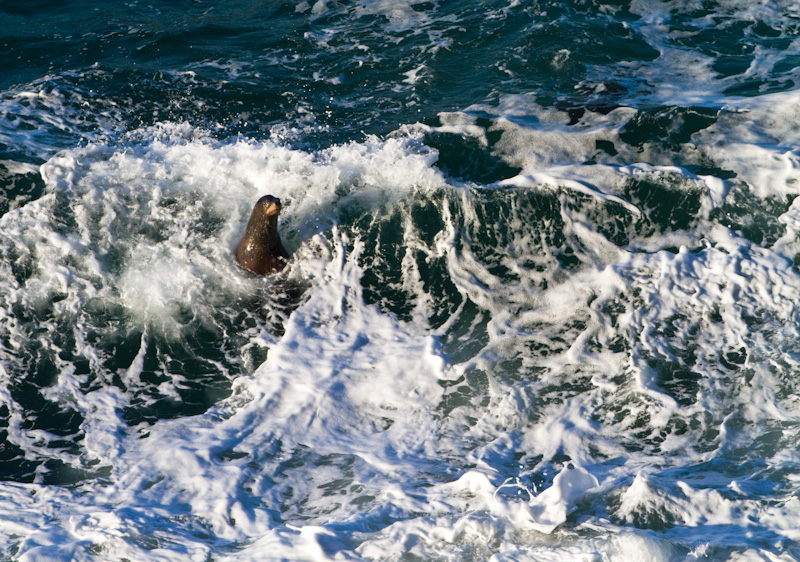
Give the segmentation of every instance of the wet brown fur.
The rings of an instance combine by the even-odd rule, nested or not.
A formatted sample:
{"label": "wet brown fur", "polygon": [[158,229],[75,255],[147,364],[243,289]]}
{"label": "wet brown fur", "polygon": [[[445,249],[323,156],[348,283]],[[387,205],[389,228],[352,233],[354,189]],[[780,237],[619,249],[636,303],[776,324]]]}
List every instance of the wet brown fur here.
{"label": "wet brown fur", "polygon": [[266,195],[260,198],[253,208],[245,233],[236,251],[236,258],[239,264],[246,269],[258,275],[267,275],[278,271],[285,267],[289,257],[281,242],[277,227],[278,218],[281,208],[281,203],[279,199],[270,195]]}

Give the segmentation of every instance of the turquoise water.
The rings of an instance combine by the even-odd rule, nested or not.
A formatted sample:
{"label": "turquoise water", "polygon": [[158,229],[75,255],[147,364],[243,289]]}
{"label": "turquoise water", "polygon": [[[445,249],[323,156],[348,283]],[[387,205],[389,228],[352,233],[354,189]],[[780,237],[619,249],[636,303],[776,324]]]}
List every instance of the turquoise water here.
{"label": "turquoise water", "polygon": [[[705,1],[444,2],[404,1],[66,3],[0,1],[0,550],[5,560],[800,560],[800,412],[798,367],[800,271],[799,142],[800,10],[793,2]],[[232,257],[255,201],[265,193],[281,197],[280,235],[293,258],[285,271],[265,279],[244,276]]]}

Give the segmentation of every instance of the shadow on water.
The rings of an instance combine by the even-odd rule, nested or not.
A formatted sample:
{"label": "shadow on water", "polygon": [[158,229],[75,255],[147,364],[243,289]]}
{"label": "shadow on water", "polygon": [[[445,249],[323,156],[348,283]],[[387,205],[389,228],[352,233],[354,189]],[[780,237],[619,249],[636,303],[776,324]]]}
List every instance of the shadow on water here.
{"label": "shadow on water", "polygon": [[[43,195],[45,185],[38,171],[12,172],[7,166],[0,163],[0,217],[9,211],[21,207],[30,201],[35,200]],[[3,145],[0,142],[0,157],[1,159]]]}
{"label": "shadow on water", "polygon": [[510,166],[500,158],[491,153],[491,146],[498,140],[501,133],[493,133],[488,131],[491,121],[484,119],[478,119],[475,125],[487,128],[486,137],[490,146],[484,146],[475,138],[453,133],[437,132],[432,132],[426,135],[425,143],[429,146],[438,150],[439,156],[436,166],[446,175],[457,180],[479,184],[490,184],[516,176],[520,172],[521,168]]}

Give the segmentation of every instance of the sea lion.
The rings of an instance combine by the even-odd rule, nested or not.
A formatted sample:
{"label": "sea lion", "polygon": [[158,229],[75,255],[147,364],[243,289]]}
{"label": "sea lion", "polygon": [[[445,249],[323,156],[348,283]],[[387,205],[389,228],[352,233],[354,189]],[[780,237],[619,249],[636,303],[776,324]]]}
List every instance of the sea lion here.
{"label": "sea lion", "polygon": [[272,195],[267,195],[260,198],[255,205],[252,212],[244,235],[236,251],[236,258],[239,264],[246,269],[258,275],[266,275],[281,270],[287,263],[289,255],[282,245],[277,228],[278,216],[282,207],[280,200]]}

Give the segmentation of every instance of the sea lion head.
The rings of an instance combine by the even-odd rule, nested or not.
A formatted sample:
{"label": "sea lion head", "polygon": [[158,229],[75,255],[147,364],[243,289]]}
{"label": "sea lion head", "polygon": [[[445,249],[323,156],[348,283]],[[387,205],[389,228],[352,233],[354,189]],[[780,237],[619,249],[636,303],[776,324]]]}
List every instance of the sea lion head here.
{"label": "sea lion head", "polygon": [[281,242],[277,228],[277,220],[282,207],[280,199],[271,195],[265,195],[256,202],[252,212],[244,235],[237,249],[236,256],[237,262],[243,267],[253,273],[260,275],[265,275],[281,270],[286,264],[289,257]]}
{"label": "sea lion head", "polygon": [[271,195],[265,195],[259,199],[254,207],[253,213],[260,212],[267,216],[274,216],[279,214],[282,208],[282,205],[280,199]]}

